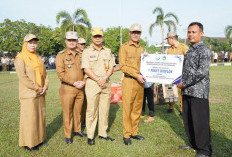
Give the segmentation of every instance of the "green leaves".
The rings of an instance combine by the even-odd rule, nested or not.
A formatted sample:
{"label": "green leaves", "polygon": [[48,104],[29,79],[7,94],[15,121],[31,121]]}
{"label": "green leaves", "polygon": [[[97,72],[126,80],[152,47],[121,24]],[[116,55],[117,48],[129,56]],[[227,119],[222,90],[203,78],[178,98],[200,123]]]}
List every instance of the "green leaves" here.
{"label": "green leaves", "polygon": [[230,44],[229,41],[221,42],[217,39],[214,39],[207,37],[202,39],[204,43],[205,44],[209,47],[210,47],[212,51],[218,52],[222,51],[226,52],[231,50]]}
{"label": "green leaves", "polygon": [[0,23],[0,52],[4,52],[5,51],[10,53],[13,57],[17,55],[17,52],[20,52],[22,48],[23,40],[25,35],[30,33],[31,34],[35,34],[39,39],[37,51],[38,54],[47,56],[54,53],[58,52],[64,48],[63,43],[64,39],[62,37],[61,32],[56,29],[54,31],[49,27],[44,26],[42,25],[38,26],[33,23],[28,22],[24,21],[26,20],[12,21],[8,19],[5,19],[3,23]]}
{"label": "green leaves", "polygon": [[232,25],[228,25],[225,29],[225,34],[227,39],[230,39],[232,34]]}
{"label": "green leaves", "polygon": [[[152,32],[155,26],[160,26],[162,31],[162,53],[164,53],[164,24],[168,27],[168,31],[169,31],[173,30],[176,31],[176,24],[180,23],[179,22],[178,18],[174,13],[170,12],[165,15],[162,9],[163,8],[158,7],[153,10],[153,14],[157,14],[156,18],[154,23],[151,24],[149,28],[149,32],[150,36],[152,36]],[[174,21],[171,19],[169,18],[173,18],[174,20]]]}
{"label": "green leaves", "polygon": [[86,11],[82,9],[77,9],[73,14],[73,16],[71,16],[68,12],[64,11],[59,12],[56,17],[56,20],[57,24],[61,23],[61,28],[63,32],[72,31],[77,31],[78,35],[86,39],[88,34],[88,30],[92,29],[91,28],[91,24]]}

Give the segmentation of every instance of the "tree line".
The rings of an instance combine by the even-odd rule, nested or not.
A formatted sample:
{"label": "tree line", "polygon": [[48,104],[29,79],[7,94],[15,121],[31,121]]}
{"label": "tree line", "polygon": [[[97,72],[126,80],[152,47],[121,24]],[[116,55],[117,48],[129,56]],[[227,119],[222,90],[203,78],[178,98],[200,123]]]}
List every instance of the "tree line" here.
{"label": "tree line", "polygon": [[[17,53],[21,51],[23,39],[26,34],[31,33],[37,35],[39,39],[39,46],[36,52],[41,55],[48,56],[52,54],[55,54],[65,48],[64,39],[65,41],[65,32],[70,31],[76,31],[79,35],[81,37],[85,38],[87,42],[87,46],[91,44],[91,29],[92,25],[85,10],[81,9],[77,9],[72,15],[66,11],[61,11],[57,13],[56,17],[56,21],[61,27],[52,28],[49,26],[39,25],[23,20],[12,21],[9,19],[5,19],[0,25],[0,53],[5,51],[10,53],[14,57]],[[154,22],[150,25],[149,32],[151,36],[153,30],[157,27],[161,27],[162,39],[162,46],[164,43],[165,30],[164,26],[168,27],[168,31],[176,30],[177,25],[179,22],[178,16],[171,12],[164,14],[163,8],[157,7],[152,12],[155,16]],[[120,27],[112,27],[110,28],[106,28],[104,32],[104,45],[112,50],[117,55],[119,50],[120,44]],[[206,38],[203,39],[203,42],[210,47],[214,51],[230,51],[232,42],[231,38],[232,32],[232,26],[230,25],[225,28],[225,35],[228,39],[228,42],[220,42],[216,39]],[[140,41],[142,46],[145,47],[146,51],[150,53],[165,51],[163,48],[157,48],[153,45],[148,46],[145,40],[141,39]],[[122,35],[123,43],[129,40],[129,28],[122,28]]]}
{"label": "tree line", "polygon": [[[0,23],[0,55],[4,52],[9,52],[9,55],[16,56],[18,52],[21,52],[24,36],[29,33],[35,34],[39,38],[39,42],[37,50],[37,53],[41,55],[48,56],[53,54],[57,54],[57,53],[65,48],[64,39],[65,41],[65,31],[72,31],[73,28],[71,26],[69,29],[63,30],[63,27],[59,27],[53,28],[42,25],[37,25],[33,23],[22,20],[12,21],[9,19],[5,19],[3,23]],[[119,49],[120,45],[120,27],[113,27],[105,29],[104,34],[104,46],[110,48],[114,53],[118,54]],[[79,36],[85,38],[87,41],[87,45],[91,45],[91,40],[90,31],[92,31],[88,29],[84,31],[86,32],[80,31]],[[123,43],[129,40],[129,29],[125,27],[122,31]],[[142,47],[147,47],[146,42],[142,39],[140,40]],[[161,49],[154,49],[154,45],[149,49],[154,52],[155,50],[159,51]],[[76,29],[75,31],[79,32]]]}

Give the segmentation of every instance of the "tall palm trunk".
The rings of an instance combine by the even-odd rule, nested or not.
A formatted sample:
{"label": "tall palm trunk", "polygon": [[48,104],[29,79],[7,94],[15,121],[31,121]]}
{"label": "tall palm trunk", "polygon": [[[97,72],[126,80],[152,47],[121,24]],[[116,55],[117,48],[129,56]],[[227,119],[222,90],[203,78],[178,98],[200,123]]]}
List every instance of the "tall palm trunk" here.
{"label": "tall palm trunk", "polygon": [[161,27],[162,33],[162,54],[164,54],[164,28],[162,23]]}

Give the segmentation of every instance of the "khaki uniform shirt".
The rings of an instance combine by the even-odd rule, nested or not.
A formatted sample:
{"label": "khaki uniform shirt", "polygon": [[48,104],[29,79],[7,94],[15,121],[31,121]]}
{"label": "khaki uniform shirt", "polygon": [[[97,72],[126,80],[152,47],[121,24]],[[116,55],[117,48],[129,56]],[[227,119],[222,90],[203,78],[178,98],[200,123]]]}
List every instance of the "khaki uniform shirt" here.
{"label": "khaki uniform shirt", "polygon": [[67,84],[73,85],[74,82],[79,81],[83,81],[84,77],[83,72],[81,69],[81,66],[80,53],[76,53],[76,54],[74,57],[71,52],[72,51],[66,50],[59,52],[56,58],[56,66],[57,74],[59,78],[62,82],[69,83]]}
{"label": "khaki uniform shirt", "polygon": [[[94,48],[93,44],[90,45],[90,46],[83,51],[82,56],[82,69],[87,68],[89,69],[97,75],[97,76],[102,77],[106,76],[106,72],[111,68],[115,66],[115,62],[114,58],[111,53],[111,51],[109,48],[103,47],[99,52],[98,50]],[[87,75],[86,77],[88,77]]]}
{"label": "khaki uniform shirt", "polygon": [[179,43],[176,47],[174,46],[170,46],[172,47],[168,48],[167,54],[170,55],[185,55],[187,51],[189,48],[188,46],[182,43]]}
{"label": "khaki uniform shirt", "polygon": [[131,40],[125,43],[120,47],[119,56],[119,63],[121,71],[127,75],[131,76],[135,78],[137,78],[140,72],[140,69],[141,55],[144,51],[140,44],[134,44]]}
{"label": "khaki uniform shirt", "polygon": [[[37,94],[36,91],[39,87],[36,82],[36,77],[35,70],[31,68],[24,63],[24,61],[19,58],[16,58],[14,63],[19,80],[19,98],[21,99],[34,98],[38,96],[40,96],[40,94]],[[48,76],[46,72],[45,71],[46,77],[45,75],[45,80],[43,80],[43,87],[49,88],[48,87]]]}

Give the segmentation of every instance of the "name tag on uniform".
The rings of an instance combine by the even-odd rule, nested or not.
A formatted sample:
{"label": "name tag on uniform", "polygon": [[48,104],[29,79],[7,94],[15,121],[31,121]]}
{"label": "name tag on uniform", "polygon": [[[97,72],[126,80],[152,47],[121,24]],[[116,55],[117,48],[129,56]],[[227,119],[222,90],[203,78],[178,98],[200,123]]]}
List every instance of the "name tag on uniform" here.
{"label": "name tag on uniform", "polygon": [[89,57],[91,58],[96,58],[96,56],[94,55],[92,56]]}
{"label": "name tag on uniform", "polygon": [[66,61],[71,61],[71,59],[66,59]]}

